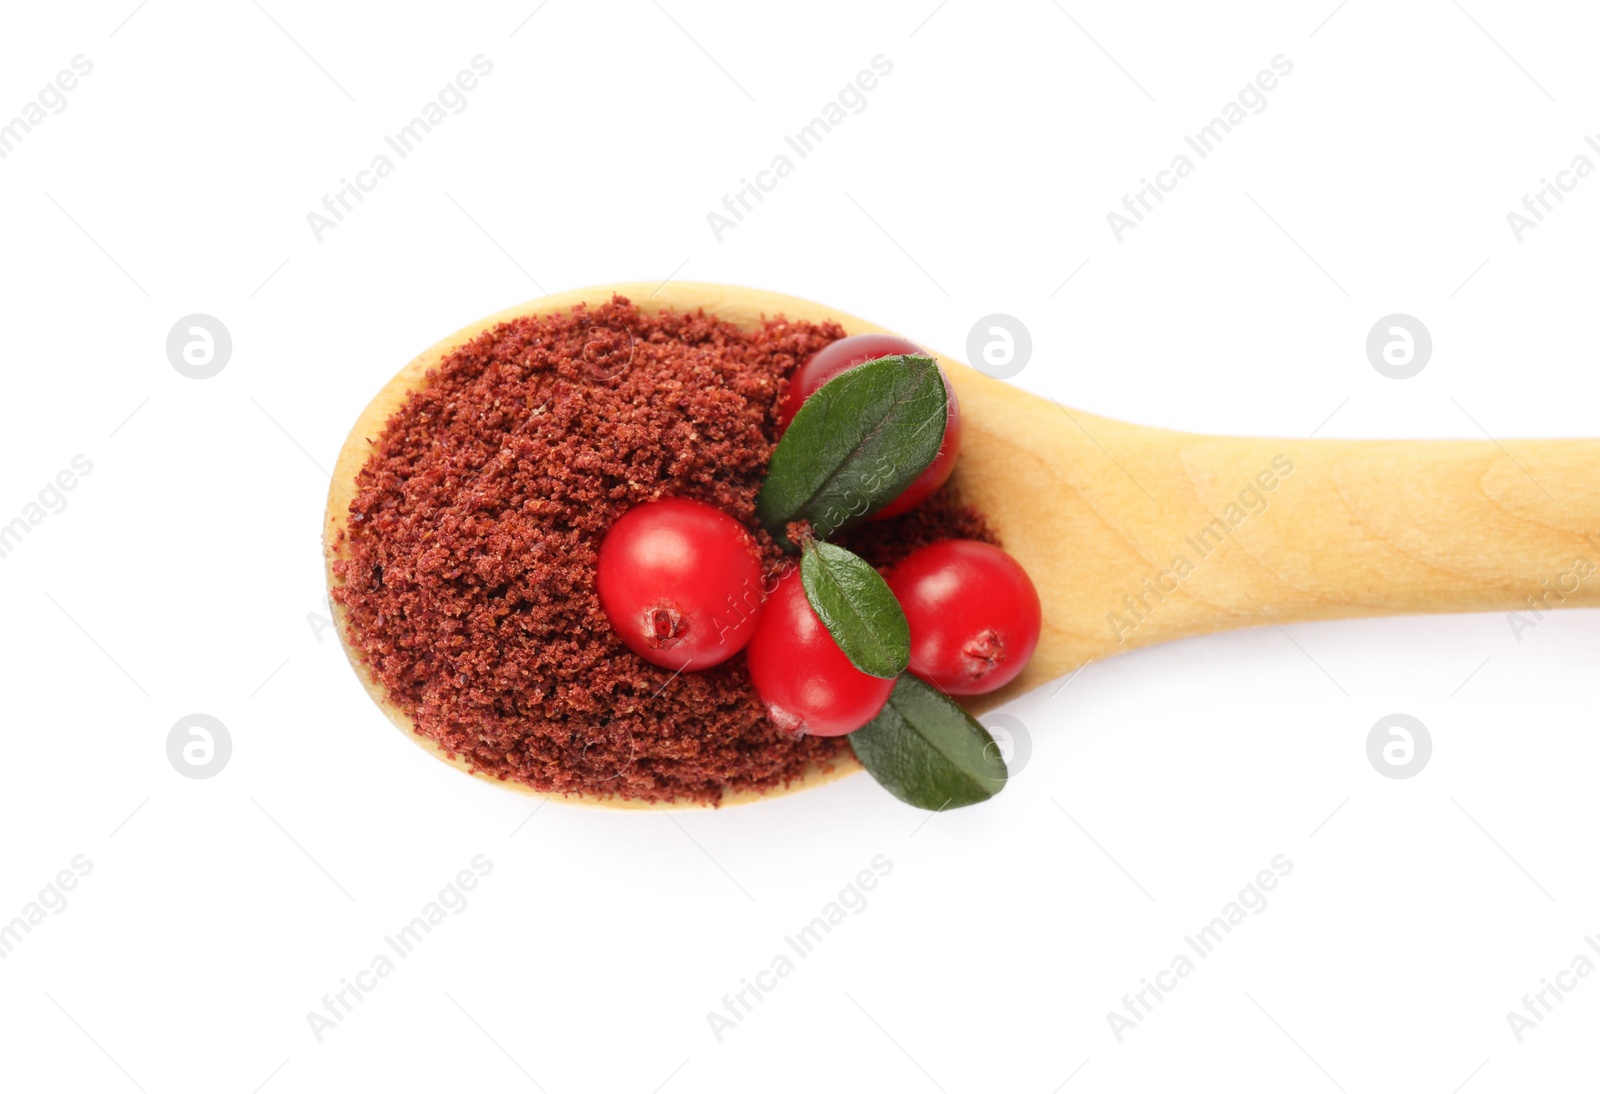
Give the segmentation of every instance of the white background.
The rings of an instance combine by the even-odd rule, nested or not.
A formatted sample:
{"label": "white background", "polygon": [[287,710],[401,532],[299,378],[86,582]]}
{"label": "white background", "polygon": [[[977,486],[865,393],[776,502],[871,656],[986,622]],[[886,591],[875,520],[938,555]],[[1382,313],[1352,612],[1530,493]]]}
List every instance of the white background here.
{"label": "white background", "polygon": [[[990,1091],[1514,1091],[1592,1086],[1600,976],[1585,981],[1519,1044],[1505,1019],[1600,932],[1593,859],[1597,618],[1587,611],[1552,616],[1517,641],[1502,615],[1266,628],[1132,653],[1014,705],[1032,752],[995,802],[927,820],[862,777],[755,807],[668,816],[544,806],[455,773],[400,737],[370,704],[325,628],[318,528],[330,465],[354,415],[398,366],[443,334],[521,299],[611,280],[683,278],[748,284],[822,300],[958,355],[976,318],[1004,311],[1029,325],[1036,352],[1016,384],[1104,415],[1195,431],[1369,437],[1595,433],[1594,270],[1600,179],[1589,178],[1519,243],[1505,216],[1600,130],[1592,10],[1496,0],[1198,5],[1034,0],[755,5],[693,0],[342,6],[291,0],[10,5],[0,39],[0,121],[83,53],[94,70],[0,165],[6,394],[0,401],[0,523],[18,515],[77,453],[94,469],[0,566],[8,755],[0,780],[0,921],[18,913],[78,853],[94,868],[0,965],[0,1084],[19,1090]],[[1143,224],[1117,243],[1105,217],[1280,53],[1294,72]],[[305,218],[479,53],[495,66],[467,101],[320,243]],[[319,1042],[305,1019],[478,853],[494,863],[470,900]],[[1279,853],[1294,869],[1247,922],[1119,1043],[1105,1019]],[[744,222],[717,241],[705,218],[880,53],[894,71]],[[894,867],[854,914],[720,1042],[706,1020],[878,854]],[[1415,380],[1380,377],[1362,349],[1375,319],[1415,314],[1433,331],[1434,359]],[[234,355],[214,380],[180,377],[163,348],[175,320],[199,311],[227,324]],[[1430,727],[1434,756],[1415,778],[1386,779],[1367,762],[1367,730],[1397,710]],[[181,778],[165,754],[169,727],[193,711],[226,723],[234,753],[213,779]]]}

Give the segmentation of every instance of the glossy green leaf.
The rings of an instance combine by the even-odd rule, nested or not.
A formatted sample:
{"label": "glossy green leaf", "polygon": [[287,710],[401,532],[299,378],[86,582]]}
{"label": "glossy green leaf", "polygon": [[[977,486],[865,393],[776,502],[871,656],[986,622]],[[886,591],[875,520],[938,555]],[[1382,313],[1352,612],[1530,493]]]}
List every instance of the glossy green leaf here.
{"label": "glossy green leaf", "polygon": [[904,671],[909,662],[910,639],[907,618],[883,578],[864,559],[841,547],[821,541],[811,541],[803,551],[800,568],[802,584],[809,603],[840,648],[856,668],[870,675],[891,679]]}
{"label": "glossy green leaf", "polygon": [[901,676],[882,711],[872,721],[848,736],[855,754],[874,778],[900,800],[923,809],[942,810],[973,804],[991,798],[1004,787],[1008,774],[998,745],[982,725],[946,695],[911,674]]}
{"label": "glossy green leaf", "polygon": [[933,358],[920,355],[895,355],[864,363],[835,376],[803,403],[775,449],[757,503],[757,518],[779,542],[792,549],[785,526],[800,519],[808,520],[817,536],[825,538],[872,513],[897,497],[938,456],[945,429],[948,399],[941,373]]}

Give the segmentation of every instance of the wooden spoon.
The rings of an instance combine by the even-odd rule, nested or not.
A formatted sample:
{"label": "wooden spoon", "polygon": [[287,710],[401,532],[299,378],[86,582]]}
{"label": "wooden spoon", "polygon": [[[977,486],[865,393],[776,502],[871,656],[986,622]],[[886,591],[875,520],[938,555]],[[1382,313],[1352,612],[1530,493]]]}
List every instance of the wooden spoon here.
{"label": "wooden spoon", "polygon": [[[938,353],[961,402],[965,435],[954,479],[963,499],[978,508],[1035,582],[1043,604],[1043,634],[1030,665],[1010,686],[965,703],[978,714],[1095,660],[1163,641],[1245,627],[1351,617],[1432,612],[1515,611],[1600,604],[1600,439],[1367,441],[1217,437],[1138,426],[1073,410],[991,378]],[[331,569],[359,472],[389,417],[449,352],[499,323],[625,295],[645,312],[703,310],[749,330],[768,317],[837,322],[849,333],[882,332],[883,328],[805,299],[735,286],[673,282],[604,285],[545,297],[474,322],[422,353],[390,380],[360,415],[340,452],[329,491],[324,538],[330,587],[339,584]],[[466,762],[445,756],[375,684],[348,643],[345,612],[334,604],[339,637],[373,699],[410,738],[467,771]],[[728,794],[726,805],[811,787],[860,769],[848,751],[830,769],[816,769],[784,790]],[[617,797],[540,795],[626,809],[649,806]]]}

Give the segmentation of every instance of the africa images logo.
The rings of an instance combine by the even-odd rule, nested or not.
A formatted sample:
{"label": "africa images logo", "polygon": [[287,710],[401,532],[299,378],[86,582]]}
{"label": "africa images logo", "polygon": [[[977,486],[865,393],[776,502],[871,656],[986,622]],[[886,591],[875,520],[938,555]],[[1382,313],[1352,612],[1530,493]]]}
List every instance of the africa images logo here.
{"label": "africa images logo", "polygon": [[[1281,53],[1271,58],[1270,67],[1259,71],[1253,81],[1240,90],[1234,100],[1227,102],[1213,119],[1195,133],[1184,135],[1185,145],[1202,161],[1219,147],[1230,134],[1250,116],[1263,113],[1269,105],[1267,94],[1277,88],[1280,80],[1293,72],[1294,62]],[[1180,182],[1194,171],[1196,164],[1185,151],[1172,158],[1167,168],[1155,172],[1155,179],[1141,178],[1139,187],[1123,198],[1122,211],[1112,210],[1105,215],[1116,242],[1122,242],[1127,232],[1139,226],[1165,196],[1176,190]]]}

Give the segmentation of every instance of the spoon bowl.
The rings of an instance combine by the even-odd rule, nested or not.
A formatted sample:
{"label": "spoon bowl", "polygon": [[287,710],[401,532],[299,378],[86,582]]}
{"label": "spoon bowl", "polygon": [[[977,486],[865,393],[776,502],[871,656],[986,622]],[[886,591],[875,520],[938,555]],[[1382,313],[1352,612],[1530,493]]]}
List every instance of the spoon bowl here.
{"label": "spoon bowl", "polygon": [[[963,500],[977,508],[1038,587],[1044,623],[1034,658],[1016,680],[996,692],[962,701],[975,715],[1107,656],[1165,641],[1246,627],[1354,617],[1442,612],[1543,610],[1600,604],[1600,496],[1600,440],[1353,440],[1209,436],[1130,424],[1071,409],[982,374],[948,355],[935,352],[961,402],[965,434],[953,481]],[[747,330],[769,317],[836,322],[848,333],[897,333],[809,300],[760,290],[706,283],[617,283],[557,294],[494,314],[440,341],[401,369],[361,413],[340,452],[330,486],[323,533],[329,585],[357,479],[388,419],[452,350],[501,323],[624,295],[644,312],[703,310]],[[409,738],[465,771],[471,768],[421,735],[370,676],[349,642],[345,612],[333,604],[341,642],[373,700]],[[782,788],[726,794],[721,804],[738,804],[809,788],[861,770],[849,752]],[[656,807],[616,796],[544,794],[506,781],[528,794],[615,808]]]}

